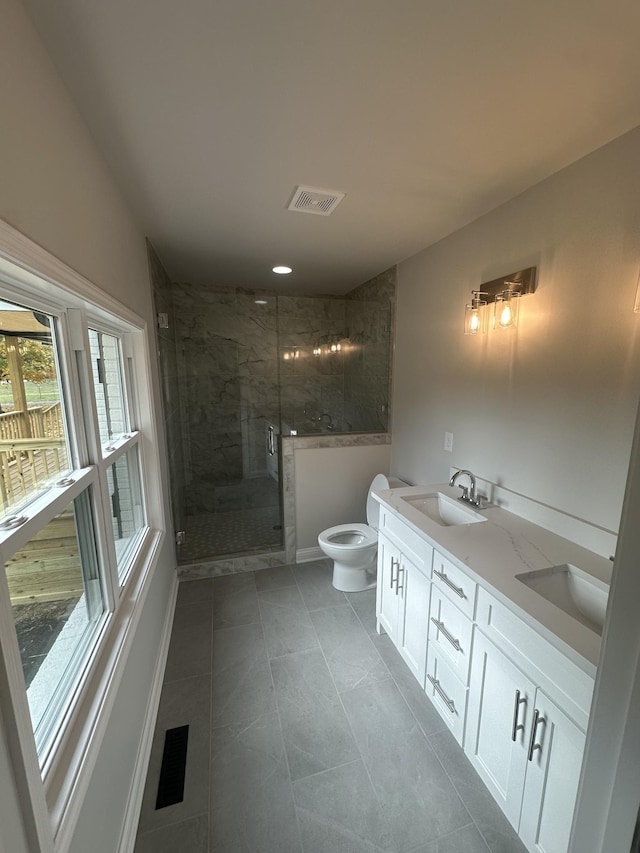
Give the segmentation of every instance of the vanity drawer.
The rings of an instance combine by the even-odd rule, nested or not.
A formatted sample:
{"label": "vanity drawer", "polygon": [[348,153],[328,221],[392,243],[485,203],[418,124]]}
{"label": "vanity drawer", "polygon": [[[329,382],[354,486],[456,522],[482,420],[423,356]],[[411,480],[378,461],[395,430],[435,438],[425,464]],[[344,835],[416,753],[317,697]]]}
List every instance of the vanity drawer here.
{"label": "vanity drawer", "polygon": [[380,513],[380,532],[390,539],[415,566],[428,576],[430,575],[432,562],[433,547],[416,533],[403,521],[381,506]]}
{"label": "vanity drawer", "polygon": [[470,619],[474,618],[477,587],[477,583],[445,557],[438,552],[434,550],[433,557],[433,570],[432,577],[434,588],[442,592],[451,601]]}
{"label": "vanity drawer", "polygon": [[434,585],[432,593],[429,624],[429,644],[450,667],[464,685],[468,685],[471,656],[472,635],[473,623],[446,597]]}
{"label": "vanity drawer", "polygon": [[427,672],[425,686],[425,692],[434,705],[460,745],[462,745],[466,712],[468,690],[460,681],[435,648],[429,643],[427,658]]}

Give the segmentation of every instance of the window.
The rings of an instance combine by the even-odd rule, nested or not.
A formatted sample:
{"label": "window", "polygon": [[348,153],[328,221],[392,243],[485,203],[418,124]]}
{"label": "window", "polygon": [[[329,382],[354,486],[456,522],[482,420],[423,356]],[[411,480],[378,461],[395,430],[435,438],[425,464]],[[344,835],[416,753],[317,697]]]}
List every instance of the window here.
{"label": "window", "polygon": [[18,301],[15,287],[0,280],[0,547],[37,752],[42,774],[53,761],[66,726],[118,613],[121,594],[136,567],[150,532],[145,496],[141,439],[135,414],[130,339],[135,330],[125,322],[89,304],[47,303],[31,296]]}

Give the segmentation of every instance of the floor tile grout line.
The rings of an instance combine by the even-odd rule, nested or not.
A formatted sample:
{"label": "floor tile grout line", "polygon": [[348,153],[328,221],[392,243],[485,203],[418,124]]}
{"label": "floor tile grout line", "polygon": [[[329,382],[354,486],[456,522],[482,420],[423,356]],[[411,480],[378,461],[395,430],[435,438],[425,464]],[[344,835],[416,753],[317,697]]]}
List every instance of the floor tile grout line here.
{"label": "floor tile grout line", "polygon": [[264,628],[264,622],[262,618],[262,611],[258,595],[258,606],[260,614],[264,640],[267,653],[267,662],[269,669],[279,727],[281,735],[284,758],[286,766],[293,809],[296,822],[300,853],[304,853],[304,847],[298,812],[295,799],[288,755],[285,742],[278,698],[273,675],[273,671],[266,641],[266,634]]}
{"label": "floor tile grout line", "polygon": [[[437,837],[430,842],[427,843],[431,844],[434,843],[438,844],[440,842],[452,837],[457,833],[471,826],[477,828],[472,820],[471,821],[456,829]],[[424,849],[424,845],[418,845],[403,852],[406,853],[421,853]],[[481,834],[481,839],[486,847],[486,842],[483,836]],[[487,853],[492,853],[492,851],[488,849]]]}
{"label": "floor tile grout line", "polygon": [[354,764],[357,764],[363,760],[360,758],[356,758],[331,767],[328,767],[310,774],[300,777],[292,781],[293,786],[299,782],[304,782],[332,772],[338,769],[344,768]]}
{"label": "floor tile grout line", "polygon": [[205,816],[209,817],[208,811],[202,811],[188,817],[161,825],[136,834],[136,839],[154,833],[164,831],[172,827],[178,826],[187,822],[196,820],[201,817]]}

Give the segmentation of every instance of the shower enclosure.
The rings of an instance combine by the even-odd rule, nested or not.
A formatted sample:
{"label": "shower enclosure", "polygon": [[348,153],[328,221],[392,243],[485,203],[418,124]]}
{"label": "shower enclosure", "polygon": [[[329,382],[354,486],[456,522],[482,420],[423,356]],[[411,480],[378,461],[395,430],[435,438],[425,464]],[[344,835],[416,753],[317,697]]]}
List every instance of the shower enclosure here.
{"label": "shower enclosure", "polygon": [[313,298],[169,283],[155,260],[154,279],[156,307],[169,327],[158,331],[171,471],[174,520],[186,537],[178,552],[180,564],[282,549],[282,528],[279,447],[280,435],[387,431],[392,319],[395,271],[388,272],[341,298]]}

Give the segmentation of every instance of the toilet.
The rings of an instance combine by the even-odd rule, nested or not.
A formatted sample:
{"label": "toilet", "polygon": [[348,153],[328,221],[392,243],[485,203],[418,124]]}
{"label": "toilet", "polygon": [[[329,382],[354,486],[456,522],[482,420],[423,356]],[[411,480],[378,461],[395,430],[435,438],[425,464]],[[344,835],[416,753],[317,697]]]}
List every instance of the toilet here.
{"label": "toilet", "polygon": [[366,507],[367,524],[359,523],[343,524],[331,527],[319,534],[318,543],[322,551],[334,561],[332,585],[338,590],[346,592],[356,592],[376,587],[376,562],[378,538],[379,504],[371,495],[372,490],[383,490],[408,485],[402,481],[378,473],[374,478],[369,489]]}

